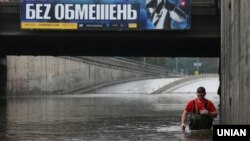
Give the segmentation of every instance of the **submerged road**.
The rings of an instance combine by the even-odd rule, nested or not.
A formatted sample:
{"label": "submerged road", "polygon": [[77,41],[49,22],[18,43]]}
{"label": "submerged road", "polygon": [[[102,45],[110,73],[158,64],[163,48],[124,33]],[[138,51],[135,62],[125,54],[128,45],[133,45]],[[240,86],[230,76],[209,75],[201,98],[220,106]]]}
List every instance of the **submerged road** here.
{"label": "submerged road", "polygon": [[205,87],[207,93],[217,93],[217,92],[219,85],[219,78],[217,77],[213,77],[209,78],[205,78],[199,79],[189,82],[185,83],[184,85],[180,85],[176,87],[176,89],[172,92],[179,93],[184,93],[189,92],[187,93],[192,93],[196,92],[197,88],[201,86],[204,87]]}
{"label": "submerged road", "polygon": [[[191,99],[196,97],[195,93],[185,92],[185,89],[180,88],[181,93],[155,94],[156,95],[140,94],[126,94],[121,91],[120,94],[115,93],[105,94],[68,95],[46,96],[33,96],[12,98],[8,98],[5,104],[1,98],[1,103],[0,108],[1,112],[0,117],[0,140],[5,141],[25,141],[29,140],[44,141],[70,141],[136,141],[140,140],[145,141],[174,141],[205,140],[212,140],[212,131],[198,131],[192,132],[187,129],[185,132],[181,131],[180,126],[180,122],[181,114],[187,102]],[[215,93],[207,94],[208,99],[214,101],[217,107],[219,97]],[[190,83],[189,87],[185,88],[187,92],[191,86],[196,87],[196,83]],[[210,89],[210,83],[207,79],[204,83],[208,82],[205,88]],[[213,88],[213,92],[218,90]],[[118,91],[116,87],[114,91]]]}
{"label": "submerged road", "polygon": [[168,84],[180,79],[181,78],[160,78],[158,79],[153,79],[143,80],[131,82],[124,83],[111,86],[96,90],[94,93],[103,94],[103,93],[108,94],[112,94],[110,93],[117,94],[129,94],[133,93],[138,94],[138,93],[143,94],[148,94]]}

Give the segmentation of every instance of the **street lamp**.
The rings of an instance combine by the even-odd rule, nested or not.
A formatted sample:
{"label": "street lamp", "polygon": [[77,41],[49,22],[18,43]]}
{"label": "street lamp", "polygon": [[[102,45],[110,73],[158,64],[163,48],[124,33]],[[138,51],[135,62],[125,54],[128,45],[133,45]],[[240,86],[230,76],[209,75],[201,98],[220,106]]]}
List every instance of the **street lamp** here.
{"label": "street lamp", "polygon": [[199,58],[196,58],[196,63],[194,63],[194,67],[196,67],[195,75],[199,75],[199,66],[200,68],[202,64],[200,63],[199,62]]}
{"label": "street lamp", "polygon": [[176,75],[178,72],[178,58],[176,56]]}

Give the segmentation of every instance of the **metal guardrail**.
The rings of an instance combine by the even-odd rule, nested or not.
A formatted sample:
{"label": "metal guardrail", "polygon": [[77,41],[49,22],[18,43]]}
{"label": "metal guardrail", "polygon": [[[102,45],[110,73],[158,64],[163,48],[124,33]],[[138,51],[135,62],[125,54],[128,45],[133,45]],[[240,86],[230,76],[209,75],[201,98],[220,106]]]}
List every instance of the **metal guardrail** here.
{"label": "metal guardrail", "polygon": [[0,0],[0,6],[19,6],[20,4],[20,0]]}
{"label": "metal guardrail", "polygon": [[216,0],[191,0],[191,3],[192,7],[207,7],[207,8],[211,7],[215,7],[216,3]]}
{"label": "metal guardrail", "polygon": [[[104,82],[91,85],[87,85],[82,87],[80,87],[63,92],[64,94],[68,93],[67,94],[85,93],[89,92],[108,86],[116,84],[128,82],[132,81],[136,81],[148,79],[161,78],[165,77],[165,73],[166,69],[165,68],[153,65],[145,65],[145,64],[141,62],[128,59],[120,57],[105,57],[107,58],[98,57],[78,56],[71,57],[69,56],[59,56],[62,58],[81,62],[86,63],[88,63],[93,62],[90,64],[101,65],[107,65],[111,67],[111,66],[116,68],[125,69],[131,69],[138,72],[144,73],[147,75],[137,78],[129,78],[122,80],[117,80],[109,82]],[[126,66],[124,63],[125,61],[127,65]],[[127,64],[132,64],[130,65]]]}
{"label": "metal guardrail", "polygon": [[[130,63],[132,64],[128,66],[125,64],[120,64],[121,62],[119,61],[125,61],[125,60],[121,60],[121,57],[120,59],[116,58],[109,57],[110,60],[114,59],[113,62],[112,66],[121,68],[126,69],[132,69],[136,71],[147,73],[157,76],[165,76],[166,74],[166,69],[162,67],[151,65],[146,65],[140,62],[141,63],[137,63],[132,60],[132,61],[128,59],[129,60],[126,60],[126,63]],[[73,59],[73,60],[77,61],[77,60],[82,62],[87,61],[94,62],[98,64],[108,65],[112,65],[110,64],[112,63],[105,61],[105,59],[101,60],[99,57],[99,59],[91,57],[83,56],[76,56],[72,57],[62,56],[61,57],[69,59]]]}
{"label": "metal guardrail", "polygon": [[16,14],[19,14],[20,12],[20,0],[0,0],[0,15]]}
{"label": "metal guardrail", "polygon": [[125,61],[134,63],[143,65],[156,68],[160,69],[165,70],[165,68],[160,66],[150,64],[141,62],[139,61],[129,59],[121,57],[113,57],[120,60],[124,60]]}
{"label": "metal guardrail", "polygon": [[21,1],[19,0],[0,0],[0,2],[5,3],[17,3]]}
{"label": "metal guardrail", "polygon": [[19,0],[0,0],[0,3],[19,3],[21,1]]}

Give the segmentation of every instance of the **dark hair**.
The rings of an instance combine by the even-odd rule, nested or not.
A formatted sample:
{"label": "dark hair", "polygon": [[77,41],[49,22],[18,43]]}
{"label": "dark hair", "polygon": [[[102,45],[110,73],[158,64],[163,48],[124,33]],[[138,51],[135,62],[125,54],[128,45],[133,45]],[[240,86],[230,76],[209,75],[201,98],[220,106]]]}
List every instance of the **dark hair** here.
{"label": "dark hair", "polygon": [[206,91],[204,87],[200,87],[197,89],[197,93],[202,93],[206,94]]}

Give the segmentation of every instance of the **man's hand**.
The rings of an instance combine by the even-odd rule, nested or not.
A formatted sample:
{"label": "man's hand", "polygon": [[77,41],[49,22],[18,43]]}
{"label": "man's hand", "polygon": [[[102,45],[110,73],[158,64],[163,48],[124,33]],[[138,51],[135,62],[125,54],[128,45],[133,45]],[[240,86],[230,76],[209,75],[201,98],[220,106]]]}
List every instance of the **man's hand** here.
{"label": "man's hand", "polygon": [[181,125],[181,129],[184,130],[185,130],[186,126],[183,122]]}
{"label": "man's hand", "polygon": [[208,115],[208,111],[205,109],[203,110],[201,110],[199,111],[201,115]]}

